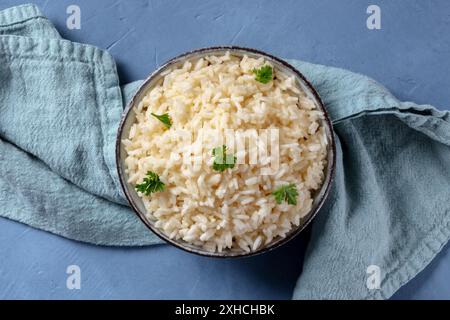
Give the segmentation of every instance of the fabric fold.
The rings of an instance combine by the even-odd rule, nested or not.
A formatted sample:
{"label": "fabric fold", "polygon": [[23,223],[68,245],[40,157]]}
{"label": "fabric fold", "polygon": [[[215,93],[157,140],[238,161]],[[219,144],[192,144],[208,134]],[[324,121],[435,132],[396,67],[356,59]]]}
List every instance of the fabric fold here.
{"label": "fabric fold", "polygon": [[0,40],[2,85],[0,91],[2,98],[0,125],[0,136],[40,159],[66,179],[92,193],[121,204],[126,204],[120,192],[115,166],[114,147],[116,132],[123,108],[122,99],[114,62],[109,54],[94,47],[77,44],[64,40],[11,36],[0,36]]}
{"label": "fabric fold", "polygon": [[3,34],[34,37],[55,38],[61,38],[58,32],[51,22],[44,16],[37,6],[26,4],[19,6],[13,7],[0,11],[0,35]]}

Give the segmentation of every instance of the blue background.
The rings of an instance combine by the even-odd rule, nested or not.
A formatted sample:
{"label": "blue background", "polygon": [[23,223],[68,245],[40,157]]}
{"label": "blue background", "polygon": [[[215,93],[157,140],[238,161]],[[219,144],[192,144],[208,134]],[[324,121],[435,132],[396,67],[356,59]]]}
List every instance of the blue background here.
{"label": "blue background", "polygon": [[[109,50],[116,59],[122,83],[144,78],[159,65],[173,56],[191,49],[213,45],[230,44],[258,48],[284,58],[293,58],[345,68],[371,76],[386,86],[400,99],[432,104],[441,109],[450,109],[450,2],[445,0],[425,1],[367,1],[361,0],[329,1],[149,1],[139,0],[129,1],[55,0],[35,2],[57,27],[63,37],[74,41],[92,44]],[[71,298],[75,299],[106,298],[138,299],[142,298],[217,299],[289,299],[298,276],[310,230],[282,248],[261,256],[236,260],[220,260],[195,256],[165,245],[143,248],[122,248],[98,247],[67,240],[0,217],[0,298]],[[412,281],[401,289],[393,298],[412,299],[450,298],[450,248],[448,244],[435,260]],[[67,290],[66,285],[66,267],[72,264],[80,266],[82,275],[81,290]],[[381,30],[367,30],[366,25],[366,9],[371,3],[381,7]],[[69,30],[66,26],[66,7],[76,3],[81,9],[81,30]],[[16,0],[0,0],[0,9],[24,3]]]}

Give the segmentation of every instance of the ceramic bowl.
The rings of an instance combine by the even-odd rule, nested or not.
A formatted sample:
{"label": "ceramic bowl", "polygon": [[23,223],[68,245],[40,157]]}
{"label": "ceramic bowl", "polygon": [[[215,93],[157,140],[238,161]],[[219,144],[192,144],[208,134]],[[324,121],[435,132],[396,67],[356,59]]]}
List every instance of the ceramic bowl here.
{"label": "ceramic bowl", "polygon": [[[188,252],[213,257],[235,257],[250,256],[262,253],[281,246],[302,232],[313,219],[323,204],[328,194],[334,174],[335,162],[335,142],[331,123],[323,104],[317,92],[301,73],[301,72],[283,60],[258,50],[231,46],[224,46],[199,49],[185,53],[170,60],[160,67],[148,77],[134,95],[124,111],[118,131],[116,145],[116,162],[120,180],[124,193],[132,208],[147,227],[153,232],[168,243]],[[236,250],[225,250],[221,252],[210,252],[202,248],[183,241],[171,239],[160,230],[155,227],[153,221],[146,218],[144,204],[132,185],[127,182],[128,177],[125,171],[125,164],[126,152],[121,140],[128,138],[130,129],[135,122],[135,108],[149,90],[162,78],[162,74],[168,69],[180,66],[187,60],[197,59],[209,55],[224,55],[227,51],[236,56],[262,57],[273,65],[275,69],[289,75],[293,75],[297,81],[298,85],[325,115],[323,123],[328,141],[327,160],[327,166],[325,170],[325,177],[321,188],[313,194],[313,203],[311,211],[301,220],[301,224],[293,229],[283,238],[275,238],[271,243],[251,252]]]}

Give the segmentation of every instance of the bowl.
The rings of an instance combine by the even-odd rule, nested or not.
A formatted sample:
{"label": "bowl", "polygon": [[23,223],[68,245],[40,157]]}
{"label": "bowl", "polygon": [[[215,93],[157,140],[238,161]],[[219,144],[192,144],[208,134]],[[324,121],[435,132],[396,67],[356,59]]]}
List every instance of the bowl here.
{"label": "bowl", "polygon": [[[211,257],[236,257],[251,256],[267,252],[281,246],[302,232],[313,219],[322,206],[329,192],[334,174],[335,164],[335,142],[331,122],[322,101],[314,88],[298,70],[283,60],[258,50],[233,46],[219,46],[200,49],[188,52],[171,59],[156,70],[144,81],[124,110],[117,135],[116,146],[116,162],[119,178],[125,195],[132,209],[149,229],[166,242],[188,252]],[[312,194],[313,202],[312,208],[308,214],[302,218],[300,225],[292,229],[284,238],[278,237],[268,244],[254,251],[249,252],[238,250],[231,250],[227,249],[221,252],[212,252],[181,240],[171,239],[160,230],[155,227],[154,222],[145,217],[146,210],[142,201],[132,185],[128,183],[128,177],[125,171],[125,164],[126,152],[121,141],[129,136],[130,129],[135,120],[136,116],[134,109],[150,89],[163,77],[163,73],[169,68],[181,66],[186,60],[197,59],[208,55],[223,54],[229,51],[231,55],[242,57],[244,55],[255,58],[262,57],[273,65],[275,69],[294,76],[299,86],[324,114],[324,119],[321,123],[324,127],[328,142],[327,153],[327,163],[324,180],[320,189]]]}

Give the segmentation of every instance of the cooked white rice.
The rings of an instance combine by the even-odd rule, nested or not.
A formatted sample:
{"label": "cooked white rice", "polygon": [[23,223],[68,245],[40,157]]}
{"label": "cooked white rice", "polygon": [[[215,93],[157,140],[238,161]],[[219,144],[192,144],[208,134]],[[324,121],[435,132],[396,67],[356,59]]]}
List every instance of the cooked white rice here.
{"label": "cooked white rice", "polygon": [[[188,62],[179,68],[166,71],[163,80],[149,91],[136,108],[136,123],[132,126],[128,139],[122,140],[127,152],[125,163],[129,181],[133,185],[142,182],[148,171],[156,172],[165,184],[165,190],[146,196],[140,193],[147,210],[147,217],[170,238],[180,239],[210,251],[236,250],[253,251],[267,245],[277,238],[286,236],[312,208],[312,192],[320,188],[323,181],[326,162],[327,141],[321,120],[324,115],[299,88],[293,76],[287,76],[274,68],[274,80],[265,85],[255,80],[254,69],[271,63],[261,58],[235,57],[228,53],[221,56],[211,56]],[[211,150],[219,145],[218,140],[225,135],[225,129],[244,130],[279,129],[279,166],[273,175],[262,175],[261,170],[268,163],[260,160],[257,164],[242,163],[242,154],[237,154],[239,161],[234,168],[219,172],[213,170]],[[277,204],[272,193],[279,186],[294,182],[298,192],[297,205]],[[186,152],[196,152],[202,162],[195,167],[182,161]],[[160,114],[169,113],[172,120],[172,127],[168,129],[150,113]],[[193,133],[193,141],[188,143],[181,138],[177,131]],[[200,129],[211,130],[217,134],[198,134]],[[254,154],[256,150],[247,150],[248,154]]]}

